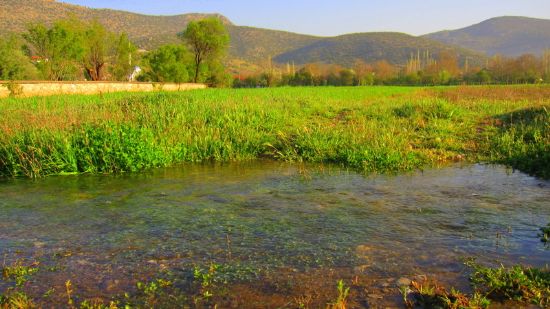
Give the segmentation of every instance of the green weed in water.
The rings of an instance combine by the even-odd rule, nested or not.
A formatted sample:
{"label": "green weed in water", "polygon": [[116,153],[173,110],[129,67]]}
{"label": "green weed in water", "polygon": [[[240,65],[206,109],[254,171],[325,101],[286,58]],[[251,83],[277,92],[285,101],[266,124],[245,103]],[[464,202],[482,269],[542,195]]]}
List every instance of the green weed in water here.
{"label": "green weed in water", "polygon": [[17,287],[23,286],[31,277],[39,271],[38,265],[37,261],[29,265],[23,265],[23,261],[19,260],[12,265],[6,265],[2,267],[2,276],[4,280],[10,280],[14,281]]}
{"label": "green weed in water", "polygon": [[490,305],[490,301],[479,293],[475,293],[470,297],[453,288],[449,291],[437,283],[426,280],[423,282],[412,281],[409,287],[402,287],[401,290],[405,304],[407,308],[434,308],[457,309],[475,309],[486,308]]}
{"label": "green weed in water", "polygon": [[540,229],[541,233],[537,235],[540,237],[541,242],[545,243],[546,244],[550,243],[550,223],[545,227],[541,227]]}
{"label": "green weed in water", "polygon": [[508,268],[503,266],[496,268],[491,268],[478,265],[472,262],[466,264],[474,269],[470,279],[475,288],[493,299],[504,300],[512,300],[526,303],[530,303],[544,307],[550,306],[550,270],[525,267],[519,265]]}
{"label": "green weed in water", "polygon": [[29,296],[22,292],[13,292],[5,295],[0,294],[0,309],[33,309],[38,307]]}
{"label": "green weed in water", "polygon": [[338,295],[335,301],[331,303],[327,306],[327,308],[332,309],[343,309],[347,308],[347,303],[349,295],[350,289],[350,288],[346,286],[343,280],[339,280],[337,283],[337,287]]}

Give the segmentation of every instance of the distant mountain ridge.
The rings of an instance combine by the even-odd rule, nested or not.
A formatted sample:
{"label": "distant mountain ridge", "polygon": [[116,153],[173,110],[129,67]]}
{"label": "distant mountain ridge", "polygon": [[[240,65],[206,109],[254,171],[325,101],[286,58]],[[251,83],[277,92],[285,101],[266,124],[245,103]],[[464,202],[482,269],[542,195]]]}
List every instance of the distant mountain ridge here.
{"label": "distant mountain ridge", "polygon": [[403,64],[413,55],[415,55],[419,52],[429,51],[433,54],[437,54],[442,51],[447,51],[456,53],[463,64],[467,58],[474,64],[480,64],[480,60],[484,57],[482,55],[459,47],[447,45],[442,43],[425,38],[417,37],[402,33],[388,32],[375,32],[371,33],[359,33],[343,35],[335,37],[323,38],[317,40],[311,44],[281,54],[273,59],[278,62],[294,62],[297,64],[303,64],[311,62],[336,63],[351,66],[357,58],[366,62],[370,62],[384,60],[394,64]]}
{"label": "distant mountain ridge", "polygon": [[425,35],[424,37],[439,41],[448,44],[460,46],[485,53],[488,55],[501,54],[508,56],[518,56],[525,53],[541,54],[545,49],[550,48],[550,20],[524,17],[510,16],[489,19],[478,24],[457,30],[443,31]]}

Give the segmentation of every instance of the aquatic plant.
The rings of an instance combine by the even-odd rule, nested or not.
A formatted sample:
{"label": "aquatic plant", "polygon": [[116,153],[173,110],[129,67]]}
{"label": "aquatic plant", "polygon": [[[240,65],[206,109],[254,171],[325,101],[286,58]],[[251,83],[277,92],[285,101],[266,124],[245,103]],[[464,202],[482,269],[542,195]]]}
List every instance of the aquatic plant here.
{"label": "aquatic plant", "polygon": [[486,308],[490,305],[490,301],[478,293],[474,293],[471,297],[453,288],[449,291],[444,287],[434,281],[426,280],[422,282],[412,281],[409,287],[402,287],[401,290],[406,307],[411,308],[434,308],[457,309],[471,309]]}
{"label": "aquatic plant", "polygon": [[550,305],[550,270],[525,267],[518,265],[507,268],[503,266],[496,268],[485,267],[472,262],[466,263],[474,270],[470,278],[474,287],[482,293],[493,299],[506,299],[538,305],[542,307],[546,307]]}
{"label": "aquatic plant", "polygon": [[4,295],[0,294],[0,309],[33,309],[38,307],[29,296],[22,292],[9,292]]}
{"label": "aquatic plant", "polygon": [[540,229],[541,233],[537,235],[539,236],[542,243],[548,244],[550,241],[550,223],[545,227],[541,227]]}
{"label": "aquatic plant", "polygon": [[346,309],[350,290],[350,288],[346,286],[343,280],[339,280],[337,283],[337,287],[338,295],[335,301],[329,304],[328,304],[327,308],[330,309]]}
{"label": "aquatic plant", "polygon": [[2,276],[4,280],[11,280],[15,281],[16,286],[19,287],[26,283],[31,277],[39,271],[38,267],[39,263],[38,262],[34,262],[29,265],[24,265],[22,260],[17,260],[11,265],[4,265],[2,268]]}

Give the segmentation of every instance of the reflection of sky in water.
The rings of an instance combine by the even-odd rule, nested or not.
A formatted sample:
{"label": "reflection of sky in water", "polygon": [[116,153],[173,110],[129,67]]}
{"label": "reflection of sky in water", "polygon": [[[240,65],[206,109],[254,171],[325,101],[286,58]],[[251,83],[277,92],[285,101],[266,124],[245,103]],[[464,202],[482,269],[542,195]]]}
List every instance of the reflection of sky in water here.
{"label": "reflection of sky in water", "polygon": [[433,170],[398,176],[364,176],[335,169],[311,167],[304,173],[301,168],[287,164],[256,162],[245,164],[215,165],[190,165],[141,173],[115,176],[82,176],[52,177],[41,180],[11,180],[0,183],[0,252],[4,255],[18,251],[28,258],[42,251],[47,256],[65,250],[78,252],[78,259],[98,263],[122,263],[127,267],[137,266],[149,260],[170,260],[174,266],[206,263],[210,261],[246,263],[252,267],[267,268],[282,266],[298,267],[370,265],[373,272],[412,271],[418,267],[455,271],[461,266],[458,257],[477,256],[483,261],[521,262],[543,266],[550,258],[550,250],[544,250],[536,236],[538,228],[550,220],[550,184],[519,173],[511,173],[501,167],[476,165]]}

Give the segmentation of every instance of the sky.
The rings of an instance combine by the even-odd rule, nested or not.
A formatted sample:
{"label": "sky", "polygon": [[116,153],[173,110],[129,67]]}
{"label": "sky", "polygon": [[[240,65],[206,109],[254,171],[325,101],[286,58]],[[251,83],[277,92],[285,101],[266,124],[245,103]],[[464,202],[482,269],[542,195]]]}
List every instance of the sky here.
{"label": "sky", "polygon": [[266,28],[323,36],[330,36],[358,32],[395,31],[418,35],[444,30],[459,29],[496,16],[523,16],[550,19],[550,0],[332,0],[215,0],[61,0],[64,2],[98,8],[109,8],[153,15],[174,15],[186,13],[219,13],[227,17],[234,23],[238,25]]}

